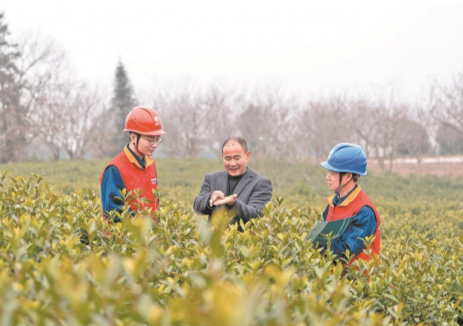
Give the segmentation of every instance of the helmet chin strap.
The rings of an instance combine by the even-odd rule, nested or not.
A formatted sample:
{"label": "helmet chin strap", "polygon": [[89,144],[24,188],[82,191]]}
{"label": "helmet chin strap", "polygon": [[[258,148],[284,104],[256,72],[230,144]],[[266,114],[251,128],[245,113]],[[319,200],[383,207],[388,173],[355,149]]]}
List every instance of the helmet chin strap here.
{"label": "helmet chin strap", "polygon": [[137,136],[137,140],[135,148],[139,151],[138,147],[139,141],[139,140],[141,136],[140,134],[136,134]]}
{"label": "helmet chin strap", "polygon": [[136,143],[132,143],[137,151],[141,154],[142,154],[139,150],[138,148],[139,140],[141,136],[141,134],[135,133],[133,133],[137,136],[137,140]]}
{"label": "helmet chin strap", "polygon": [[339,186],[335,193],[337,194],[335,195],[337,195],[339,199],[340,197],[340,193],[341,189],[349,183],[353,178],[352,176],[343,186],[342,181],[342,177],[347,173],[345,172],[340,172],[339,177]]}

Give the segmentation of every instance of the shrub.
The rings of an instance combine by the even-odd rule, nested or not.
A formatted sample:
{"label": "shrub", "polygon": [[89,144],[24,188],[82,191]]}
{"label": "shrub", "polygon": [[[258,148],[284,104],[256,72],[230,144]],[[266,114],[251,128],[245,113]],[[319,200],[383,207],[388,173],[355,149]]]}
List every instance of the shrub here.
{"label": "shrub", "polygon": [[[373,261],[356,263],[351,267],[344,267],[329,253],[323,254],[312,244],[303,240],[307,232],[320,217],[320,213],[310,208],[290,209],[280,197],[266,206],[264,217],[244,226],[244,232],[238,232],[236,227],[223,227],[221,215],[214,216],[212,226],[206,224],[205,218],[192,215],[190,205],[166,198],[157,214],[159,222],[154,224],[145,210],[132,219],[126,210],[121,215],[122,223],[114,225],[103,221],[98,197],[90,190],[80,190],[70,195],[60,195],[37,175],[31,178],[20,177],[9,179],[4,172],[1,176],[0,209],[0,316],[2,325],[297,325],[400,325],[424,323],[438,325],[456,325],[462,317],[463,248],[461,230],[451,229],[463,211],[453,203],[430,204],[425,210],[414,211],[403,205],[385,216],[382,228],[385,232],[381,259],[377,265]],[[382,209],[387,210],[393,204],[383,203]]]}

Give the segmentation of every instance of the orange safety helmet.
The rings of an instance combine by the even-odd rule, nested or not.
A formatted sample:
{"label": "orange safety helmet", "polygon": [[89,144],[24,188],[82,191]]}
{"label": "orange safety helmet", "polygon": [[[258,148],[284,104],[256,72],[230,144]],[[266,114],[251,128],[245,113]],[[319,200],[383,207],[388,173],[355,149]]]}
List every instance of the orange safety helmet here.
{"label": "orange safety helmet", "polygon": [[143,135],[152,136],[164,135],[165,133],[162,129],[162,125],[160,117],[154,109],[146,107],[134,107],[129,113],[126,119],[124,131],[132,132]]}

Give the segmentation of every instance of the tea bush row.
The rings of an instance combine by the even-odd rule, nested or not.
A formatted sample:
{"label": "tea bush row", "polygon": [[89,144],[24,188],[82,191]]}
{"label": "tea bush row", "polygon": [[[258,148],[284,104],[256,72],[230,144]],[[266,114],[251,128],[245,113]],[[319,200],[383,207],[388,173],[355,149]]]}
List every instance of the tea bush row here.
{"label": "tea bush row", "polygon": [[290,210],[279,197],[266,207],[264,217],[246,226],[243,233],[227,226],[223,216],[216,215],[212,226],[206,224],[205,219],[192,214],[190,205],[166,198],[158,213],[159,222],[152,224],[145,211],[132,218],[124,211],[121,223],[114,225],[103,221],[99,199],[92,191],[78,191],[71,195],[59,195],[39,175],[32,178],[19,177],[8,179],[4,172],[0,178],[0,325],[307,325],[411,325],[415,324],[452,325],[462,324],[463,308],[463,237],[460,229],[462,208],[455,202],[425,203],[413,207],[383,202],[380,207],[384,211],[382,256],[378,264],[361,262],[345,268],[330,253],[324,254],[304,238],[316,220],[320,220],[320,213],[309,208]]}

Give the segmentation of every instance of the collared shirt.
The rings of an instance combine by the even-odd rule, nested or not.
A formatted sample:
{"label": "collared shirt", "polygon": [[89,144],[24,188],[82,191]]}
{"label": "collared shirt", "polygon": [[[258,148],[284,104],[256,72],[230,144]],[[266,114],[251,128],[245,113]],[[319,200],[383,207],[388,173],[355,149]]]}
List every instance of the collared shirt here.
{"label": "collared shirt", "polygon": [[127,144],[127,148],[131,153],[137,160],[140,165],[144,170],[146,166],[146,160],[144,155],[142,158],[137,157],[139,156],[135,154],[136,153],[132,151],[129,145],[130,144]]}
{"label": "collared shirt", "polygon": [[[331,244],[331,250],[338,258],[342,257],[346,258],[343,253],[348,249],[351,255],[356,255],[362,252],[365,247],[363,241],[367,237],[375,234],[377,223],[374,211],[370,206],[363,206],[354,217],[349,227],[344,232],[341,237],[334,239]],[[338,206],[358,187],[357,183],[354,188],[346,195],[340,198],[336,195],[333,200],[333,205]],[[324,221],[326,221],[329,206],[328,204],[323,214]],[[326,249],[326,245],[321,245],[325,251]]]}
{"label": "collared shirt", "polygon": [[[103,209],[103,213],[108,219],[109,217],[107,212],[116,211],[121,212],[121,207],[124,206],[124,202],[121,197],[120,191],[126,187],[124,183],[121,175],[117,167],[113,166],[109,166],[104,173],[101,188],[101,198]],[[146,160],[144,155],[141,159],[130,148],[129,144],[126,145],[128,149],[137,160],[141,167],[145,168],[146,164]],[[113,222],[120,222],[120,217],[115,217]]]}

